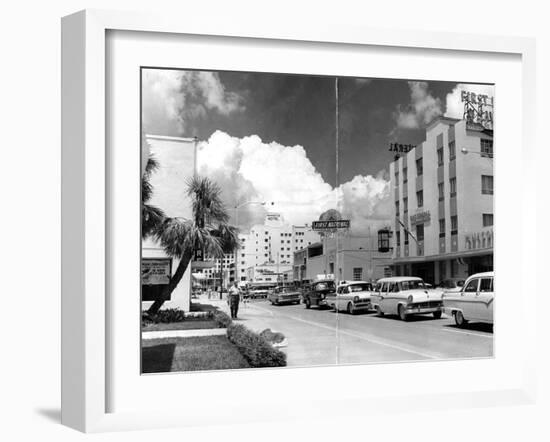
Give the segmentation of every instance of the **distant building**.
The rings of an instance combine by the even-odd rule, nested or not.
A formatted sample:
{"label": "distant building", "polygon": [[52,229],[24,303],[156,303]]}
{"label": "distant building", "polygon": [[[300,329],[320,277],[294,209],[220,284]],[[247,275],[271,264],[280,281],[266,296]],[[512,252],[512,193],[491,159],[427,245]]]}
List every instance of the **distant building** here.
{"label": "distant building", "polygon": [[493,132],[478,125],[455,119],[439,118],[426,128],[426,141],[398,158],[390,164],[391,193],[393,202],[394,233],[392,237],[394,274],[419,276],[435,284],[448,277],[465,277],[470,274],[493,269]]}
{"label": "distant building", "polygon": [[294,253],[293,276],[295,281],[311,280],[320,275],[334,275],[337,281],[348,280],[362,280],[373,281],[386,276],[391,276],[391,251],[380,252],[378,242],[378,235],[371,235],[359,236],[346,233],[339,233],[334,237],[325,238],[321,241],[310,245],[303,250],[299,250]]}
{"label": "distant building", "polygon": [[237,258],[236,267],[238,274],[238,281],[249,281],[252,273],[256,278],[257,272],[250,273],[250,268],[271,268],[274,273],[278,274],[291,269],[294,261],[294,252],[320,240],[319,234],[311,230],[311,226],[305,225],[298,226],[286,223],[280,213],[268,213],[265,218],[264,224],[253,226],[248,234],[239,234],[241,248],[236,252]]}

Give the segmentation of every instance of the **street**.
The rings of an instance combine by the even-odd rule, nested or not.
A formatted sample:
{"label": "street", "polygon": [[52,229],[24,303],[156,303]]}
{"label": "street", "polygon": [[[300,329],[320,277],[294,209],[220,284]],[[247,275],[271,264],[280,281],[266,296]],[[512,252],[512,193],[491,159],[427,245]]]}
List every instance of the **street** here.
{"label": "street", "polygon": [[[493,339],[492,326],[485,324],[472,324],[462,329],[457,328],[452,319],[445,316],[438,320],[433,319],[432,315],[420,315],[412,318],[406,323],[393,316],[378,317],[375,313],[359,313],[355,315],[330,310],[306,309],[303,304],[275,306],[266,301],[252,301],[249,303],[240,305],[238,322],[258,332],[267,328],[283,333],[287,339],[288,345],[282,349],[287,355],[288,366],[301,366],[408,361],[440,359],[488,357],[493,356]],[[227,312],[227,304],[219,301],[215,303]]]}

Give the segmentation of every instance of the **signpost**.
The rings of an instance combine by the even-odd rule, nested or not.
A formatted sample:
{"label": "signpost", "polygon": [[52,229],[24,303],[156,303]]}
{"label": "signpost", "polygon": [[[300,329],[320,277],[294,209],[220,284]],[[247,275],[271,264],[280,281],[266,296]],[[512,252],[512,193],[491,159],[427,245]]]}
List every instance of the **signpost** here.
{"label": "signpost", "polygon": [[327,220],[323,221],[312,221],[312,229],[315,231],[338,230],[336,229],[348,229],[350,226],[350,220]]}

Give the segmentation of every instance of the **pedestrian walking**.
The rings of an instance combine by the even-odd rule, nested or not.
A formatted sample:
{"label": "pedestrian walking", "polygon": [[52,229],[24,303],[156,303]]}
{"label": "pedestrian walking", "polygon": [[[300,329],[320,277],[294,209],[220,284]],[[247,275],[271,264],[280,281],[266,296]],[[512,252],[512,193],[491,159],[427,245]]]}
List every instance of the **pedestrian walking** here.
{"label": "pedestrian walking", "polygon": [[228,292],[228,302],[230,309],[232,319],[236,319],[237,317],[239,305],[240,297],[240,292],[236,281],[230,288]]}

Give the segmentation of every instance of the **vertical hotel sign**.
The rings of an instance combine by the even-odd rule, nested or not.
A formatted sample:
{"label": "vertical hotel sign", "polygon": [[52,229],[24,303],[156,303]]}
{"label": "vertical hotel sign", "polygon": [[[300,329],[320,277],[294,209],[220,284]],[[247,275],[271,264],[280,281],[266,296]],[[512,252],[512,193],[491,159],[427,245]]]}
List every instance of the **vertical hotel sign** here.
{"label": "vertical hotel sign", "polygon": [[464,108],[463,119],[467,121],[470,124],[478,124],[487,129],[493,129],[493,114],[494,98],[484,94],[478,94],[463,90],[461,92],[461,100],[464,104]]}

